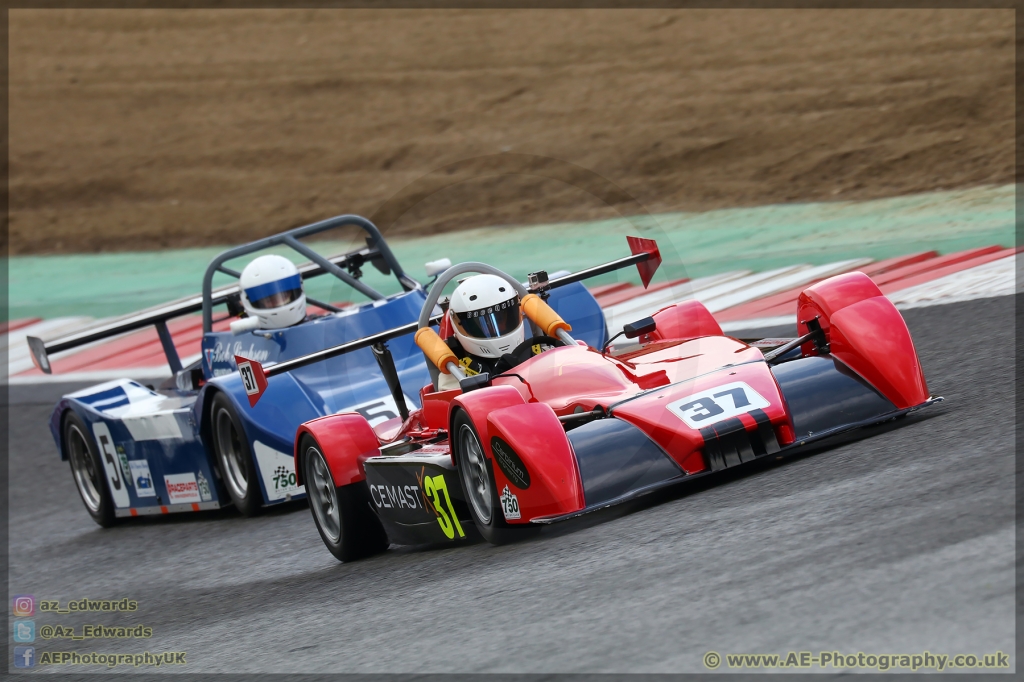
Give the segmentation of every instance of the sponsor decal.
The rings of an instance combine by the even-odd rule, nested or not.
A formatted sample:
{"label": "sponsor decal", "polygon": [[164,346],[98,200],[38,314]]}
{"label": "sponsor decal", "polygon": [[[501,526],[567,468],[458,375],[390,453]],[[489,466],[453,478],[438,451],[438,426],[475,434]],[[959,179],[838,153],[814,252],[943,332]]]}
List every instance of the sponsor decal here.
{"label": "sponsor decal", "polygon": [[265,349],[256,349],[254,342],[246,349],[241,341],[226,344],[218,341],[215,347],[204,349],[204,356],[210,368],[216,363],[228,363],[231,367],[235,367],[234,355],[236,355],[262,363],[269,359],[269,351]]}
{"label": "sponsor decal", "polygon": [[262,478],[266,492],[269,501],[275,501],[289,498],[296,495],[304,493],[304,487],[297,484],[294,466],[294,456],[278,451],[259,441],[254,441],[253,445],[258,469]]}
{"label": "sponsor decal", "polygon": [[127,485],[121,472],[121,467],[110,432],[106,424],[102,422],[97,422],[92,425],[93,431],[100,449],[100,455],[106,475],[109,491],[116,507],[130,507],[130,500]]}
{"label": "sponsor decal", "polygon": [[197,481],[199,493],[201,498],[204,502],[212,500],[211,490],[208,481],[201,471],[197,473]]}
{"label": "sponsor decal", "polygon": [[[459,488],[449,491],[448,484],[450,477],[440,468],[432,465],[430,471],[423,465],[418,465],[418,470],[411,470],[404,467],[367,467],[367,483],[372,502],[371,506],[381,515],[402,523],[425,524],[428,528],[432,526],[432,519],[436,521],[445,538],[452,540],[465,537],[465,533],[454,507],[453,494],[457,496]],[[459,486],[457,474],[452,480],[452,485]],[[382,469],[391,471],[385,479]],[[408,478],[410,474],[415,476],[415,484]],[[401,472],[398,482],[392,477]]]}
{"label": "sponsor decal", "polygon": [[754,410],[769,407],[770,402],[744,382],[734,382],[705,390],[667,404],[667,409],[682,420],[690,427],[698,430],[710,425]]}
{"label": "sponsor decal", "polygon": [[516,487],[524,490],[530,487],[530,476],[525,465],[509,444],[499,437],[495,436],[491,440],[491,447],[495,461],[508,480]]}
{"label": "sponsor decal", "polygon": [[273,479],[275,483],[275,489],[279,489],[290,486],[297,486],[297,477],[295,472],[289,471],[287,467],[283,466],[278,466],[274,473]]}
{"label": "sponsor decal", "polygon": [[165,475],[164,478],[170,504],[189,503],[197,503],[202,501],[199,491],[195,475],[190,472],[182,474]]}
{"label": "sponsor decal", "polygon": [[128,486],[133,486],[133,478],[130,472],[128,461],[124,448],[120,445],[116,445],[116,449],[121,467],[121,471],[125,481]]}
{"label": "sponsor decal", "polygon": [[156,492],[153,484],[152,477],[147,460],[133,460],[128,462],[131,478],[134,484],[137,497],[156,497]]}
{"label": "sponsor decal", "polygon": [[506,520],[516,520],[521,518],[521,514],[517,496],[510,491],[507,484],[503,490],[499,498],[501,504],[503,515]]}
{"label": "sponsor decal", "polygon": [[459,538],[466,537],[459,521],[447,489],[446,482],[443,474],[431,476],[425,474],[425,468],[421,468],[421,472],[417,477],[426,501],[434,513],[442,531],[448,539],[454,540],[457,531]]}
{"label": "sponsor decal", "polygon": [[372,500],[378,508],[392,508],[425,509],[419,496],[420,489],[416,486],[406,485],[376,484],[369,486]]}
{"label": "sponsor decal", "polygon": [[466,376],[475,376],[479,374],[481,370],[473,368],[475,364],[478,367],[482,367],[479,362],[475,362],[473,358],[467,356],[458,361],[461,366],[463,371]]}

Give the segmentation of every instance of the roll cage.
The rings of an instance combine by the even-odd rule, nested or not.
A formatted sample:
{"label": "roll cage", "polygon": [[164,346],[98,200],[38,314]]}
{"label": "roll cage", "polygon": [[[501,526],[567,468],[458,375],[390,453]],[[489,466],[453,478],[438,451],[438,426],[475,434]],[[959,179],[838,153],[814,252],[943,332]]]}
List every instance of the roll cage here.
{"label": "roll cage", "polygon": [[[214,306],[225,304],[233,306],[241,292],[238,283],[215,288],[211,285],[215,273],[219,272],[238,279],[240,273],[223,265],[230,260],[276,246],[286,246],[310,260],[298,266],[302,280],[328,273],[373,300],[383,299],[384,295],[360,281],[362,266],[369,262],[385,275],[393,274],[405,291],[421,289],[421,285],[405,273],[378,229],[371,221],[358,215],[346,214],[289,230],[223,251],[210,262],[204,274],[201,293],[100,323],[61,337],[47,341],[34,337],[27,338],[34,362],[41,371],[48,374],[52,373],[49,355],[150,326],[155,327],[171,372],[177,374],[182,366],[166,321],[202,310],[204,335],[212,331]],[[366,232],[366,248],[326,258],[299,240],[328,230],[353,225]],[[338,311],[338,307],[306,297],[310,303],[330,311]]]}

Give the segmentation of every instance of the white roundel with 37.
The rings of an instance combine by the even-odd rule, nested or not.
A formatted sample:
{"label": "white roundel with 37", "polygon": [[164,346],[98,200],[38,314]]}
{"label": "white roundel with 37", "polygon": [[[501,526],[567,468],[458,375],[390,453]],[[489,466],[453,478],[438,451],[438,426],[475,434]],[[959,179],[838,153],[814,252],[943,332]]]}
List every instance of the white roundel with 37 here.
{"label": "white roundel with 37", "polygon": [[770,403],[745,382],[733,382],[692,394],[668,404],[667,408],[692,428],[698,430],[723,420],[731,418],[747,412],[768,407]]}

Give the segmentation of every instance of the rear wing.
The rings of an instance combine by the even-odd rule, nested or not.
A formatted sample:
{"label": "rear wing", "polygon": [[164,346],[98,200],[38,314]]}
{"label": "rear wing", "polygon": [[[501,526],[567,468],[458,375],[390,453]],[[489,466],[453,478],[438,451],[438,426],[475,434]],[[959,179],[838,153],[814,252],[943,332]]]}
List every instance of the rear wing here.
{"label": "rear wing", "polygon": [[[150,326],[155,326],[172,374],[183,368],[166,323],[169,320],[202,310],[204,335],[212,330],[214,306],[227,303],[241,293],[237,284],[212,289],[212,281],[216,271],[237,278],[241,274],[223,265],[227,261],[274,246],[286,245],[310,260],[297,268],[304,279],[330,273],[375,301],[385,296],[358,280],[360,267],[368,261],[384,274],[394,274],[406,291],[420,288],[420,284],[406,275],[375,225],[365,218],[355,215],[343,215],[290,230],[222,252],[211,261],[204,274],[202,293],[150,308],[47,341],[29,336],[27,340],[35,366],[49,375],[52,371],[49,355]],[[367,233],[367,247],[348,253],[328,258],[319,254],[297,239],[348,225],[355,225]],[[337,307],[307,297],[307,301],[326,310],[337,312]]]}
{"label": "rear wing", "polygon": [[[404,421],[408,416],[402,391],[391,354],[386,345],[387,341],[416,332],[419,328],[419,321],[414,321],[407,324],[295,358],[263,367],[259,362],[235,355],[236,364],[251,406],[255,406],[266,390],[268,378],[368,347],[372,348]],[[654,240],[631,237],[626,237],[633,255],[550,280],[544,271],[532,273],[528,276],[528,292],[547,298],[546,291],[634,265],[638,268],[644,287],[648,286],[661,261],[660,252]],[[441,323],[444,315],[437,315],[428,319],[428,325],[433,326]]]}

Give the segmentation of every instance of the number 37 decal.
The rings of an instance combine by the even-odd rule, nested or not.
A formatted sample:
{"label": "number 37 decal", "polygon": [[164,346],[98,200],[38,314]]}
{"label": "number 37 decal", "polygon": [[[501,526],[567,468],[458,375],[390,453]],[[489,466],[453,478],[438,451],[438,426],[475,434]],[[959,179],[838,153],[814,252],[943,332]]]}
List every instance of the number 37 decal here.
{"label": "number 37 decal", "polygon": [[769,403],[766,399],[744,382],[734,382],[709,389],[670,403],[667,408],[692,428],[698,429],[747,412],[768,407]]}

